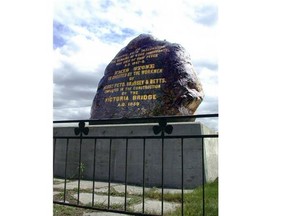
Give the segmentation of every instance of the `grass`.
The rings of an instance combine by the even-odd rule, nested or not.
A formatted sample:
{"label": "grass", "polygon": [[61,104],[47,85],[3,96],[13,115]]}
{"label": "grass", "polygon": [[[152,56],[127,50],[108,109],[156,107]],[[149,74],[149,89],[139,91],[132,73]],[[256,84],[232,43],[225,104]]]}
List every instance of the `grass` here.
{"label": "grass", "polygon": [[87,213],[87,210],[80,208],[73,207],[60,205],[54,204],[53,207],[53,216],[82,216],[86,211]]}
{"label": "grass", "polygon": [[[203,214],[202,196],[203,191],[202,187],[198,187],[191,193],[184,194],[184,215],[187,216],[202,216]],[[218,180],[214,182],[206,184],[204,189],[205,193],[205,216],[218,216]],[[172,216],[176,216],[181,215],[181,207],[179,207],[173,212],[167,215]]]}
{"label": "grass", "polygon": [[[202,206],[203,191],[202,186],[194,189],[192,193],[184,193],[184,216],[203,216],[203,204]],[[218,179],[212,183],[205,184],[205,216],[218,216]],[[56,216],[82,216],[84,212],[94,212],[90,210],[79,208],[54,204],[53,215]],[[162,200],[161,192],[155,188],[145,192],[145,199]],[[182,198],[181,193],[171,194],[168,193],[163,195],[164,201],[173,202],[181,204]],[[142,199],[141,195],[126,195],[131,199],[127,203],[127,211],[133,204],[141,203]],[[76,193],[76,189],[66,190],[66,200],[70,203],[76,203],[76,199],[71,195]],[[174,211],[164,215],[171,216],[176,216],[181,215],[181,206]],[[112,186],[110,192],[112,196],[120,196],[124,197],[125,194],[117,192]],[[121,205],[111,205],[110,208],[113,209],[123,210],[125,206]],[[63,192],[59,194],[54,196],[54,200],[63,200],[64,196]],[[81,192],[93,192],[89,189],[84,189],[86,190],[81,190]],[[107,207],[96,204],[95,206],[105,209]],[[102,193],[105,194],[107,195],[107,193]]]}
{"label": "grass", "polygon": [[[163,200],[169,202],[180,202],[181,204],[181,194],[179,193],[165,193],[163,196]],[[145,199],[147,198],[161,201],[162,200],[162,196],[161,192],[160,192],[156,189],[152,189],[146,192],[145,193]]]}

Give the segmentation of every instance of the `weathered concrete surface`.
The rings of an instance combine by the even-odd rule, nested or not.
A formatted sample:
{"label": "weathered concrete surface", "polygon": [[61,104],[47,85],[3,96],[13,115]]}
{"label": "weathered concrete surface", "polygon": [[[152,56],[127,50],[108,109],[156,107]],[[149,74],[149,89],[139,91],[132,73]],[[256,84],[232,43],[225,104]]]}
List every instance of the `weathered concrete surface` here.
{"label": "weathered concrete surface", "polygon": [[[109,183],[107,182],[103,182],[95,181],[94,184],[94,192],[104,194],[102,193],[108,194],[109,189],[108,191]],[[143,193],[143,186],[127,185],[127,194],[140,195],[144,194]],[[125,185],[123,184],[117,183],[110,183],[110,186],[111,190],[114,190],[119,193],[125,193]],[[93,190],[93,181],[81,180],[80,183],[80,190],[84,190],[89,189]],[[66,183],[66,190],[73,190],[78,189],[78,180],[74,180]],[[164,194],[175,194],[180,193],[183,191],[180,189],[176,189],[164,188]],[[57,183],[58,180],[65,181],[61,179],[57,179],[56,183],[53,184],[54,191],[55,190],[64,190],[64,183]],[[145,193],[148,193],[152,191],[154,192],[161,193],[163,189],[152,187],[154,188],[149,187],[145,187]],[[184,190],[184,193],[188,193],[194,191],[191,189],[186,189],[188,190]],[[56,193],[60,193],[58,192],[53,192]]]}
{"label": "weathered concrete surface", "polygon": [[[162,203],[161,201],[153,200],[145,200],[145,204],[144,207],[145,213],[148,213],[161,214],[161,209]],[[167,202],[164,201],[163,204],[164,205],[163,209],[163,213],[165,214],[174,210],[181,205],[179,203]],[[142,212],[143,204],[144,203],[138,203],[140,204],[133,205],[131,208],[134,212]]]}
{"label": "weathered concrete surface", "polygon": [[[193,188],[202,184],[202,138],[188,138],[183,140],[184,164],[184,188]],[[181,139],[164,139],[164,186],[167,188],[181,188]],[[145,183],[146,187],[161,186],[161,139],[146,139],[145,154]],[[124,136],[155,136],[152,129],[154,124],[138,124],[134,125],[89,126],[89,132],[88,136],[111,136],[115,137]],[[143,139],[129,139],[128,142],[127,160],[128,164],[127,169],[127,184],[143,185]],[[111,145],[111,157],[110,176],[112,182],[124,182],[125,178],[125,171],[126,139],[113,139]],[[218,138],[204,138],[205,181],[213,181],[218,175]],[[109,151],[110,143],[109,139],[97,139],[95,158],[95,180],[100,181],[108,181],[109,167]],[[94,149],[95,144],[94,140],[83,139],[81,161],[83,168],[81,175],[85,180],[93,179]],[[66,174],[67,178],[78,178],[79,144],[79,139],[70,139],[68,146],[68,161]],[[210,129],[205,127],[200,123],[186,122],[184,123],[173,123],[173,135],[198,135],[206,133],[214,133]],[[67,139],[57,139],[55,145],[55,154],[54,177],[65,177],[65,155],[67,143]],[[54,136],[74,136],[74,127],[54,127]]]}
{"label": "weathered concrete surface", "polygon": [[61,193],[62,192],[57,191],[53,191],[53,196]]}
{"label": "weathered concrete surface", "polygon": [[[94,204],[108,205],[108,195],[102,195],[94,194]],[[91,204],[92,198],[92,193],[80,193],[79,197],[79,201],[83,204],[86,205]],[[111,196],[110,197],[110,205],[124,205],[125,201],[125,197]],[[78,195],[79,194],[77,194],[73,195],[74,198],[77,199]],[[127,202],[128,201],[132,198],[127,198]]]}
{"label": "weathered concrete surface", "polygon": [[[93,181],[89,181],[81,180],[80,183],[80,188],[83,189],[93,189]],[[94,188],[95,190],[106,189],[108,187],[109,183],[107,182],[95,182],[94,184]],[[67,190],[76,189],[78,188],[78,181],[76,180],[74,181],[67,181],[66,184],[66,188]],[[64,189],[64,182],[62,183],[54,184],[54,189]],[[115,186],[119,184],[111,183],[110,182],[110,186]]]}
{"label": "weathered concrete surface", "polygon": [[[217,138],[205,138],[204,147],[204,160],[206,165],[205,168],[205,172],[206,180],[207,182],[211,182],[215,180],[218,176],[218,141],[216,145],[215,140],[219,141],[218,140]],[[204,134],[208,134],[212,132],[211,131],[209,128],[202,124],[202,130]]]}
{"label": "weathered concrete surface", "polygon": [[98,211],[100,212],[95,212],[89,213],[91,212],[87,213],[84,213],[83,216],[123,216],[128,214],[113,213],[107,212],[102,212]]}
{"label": "weathered concrete surface", "polygon": [[[127,185],[127,188],[134,188],[127,195],[127,209],[131,212],[142,212],[143,201],[142,200],[142,194],[138,192],[142,191],[142,187],[139,186]],[[125,197],[123,193],[125,192],[125,184],[119,184],[117,185],[111,186],[111,191],[114,190],[121,194],[118,196],[110,195],[110,206],[116,205],[120,206],[124,206],[125,201]],[[94,205],[101,205],[104,209],[108,204],[108,183],[104,184],[104,182],[95,182],[95,185],[102,185],[101,189],[106,191],[107,195],[100,192],[95,191],[94,198]],[[145,198],[145,213],[150,213],[161,214],[161,201],[147,198]],[[92,205],[92,192],[87,192],[88,187],[80,189],[79,200],[81,205]],[[163,207],[164,213],[175,211],[177,207],[180,207],[181,203],[169,202],[163,201]],[[84,212],[83,216],[108,216],[119,215],[115,213],[96,211],[98,212]],[[63,192],[62,187],[61,179],[54,179],[54,187],[53,196]],[[74,192],[72,195],[76,200],[78,197],[76,190],[78,186],[78,181],[77,180],[69,182],[70,188],[69,190],[67,187],[67,191]],[[181,194],[182,190],[170,189],[164,189],[164,194],[169,193],[177,194]],[[145,193],[146,193],[152,190],[157,193],[161,193],[161,188],[145,188]],[[80,185],[92,185],[94,182],[83,181],[84,184]],[[185,190],[184,193],[193,192],[193,190]],[[134,201],[130,203],[131,200],[134,196]],[[63,201],[58,198],[57,201]],[[66,200],[66,204],[70,202]],[[135,197],[139,198],[135,200]],[[122,215],[127,215],[125,214],[119,214]],[[58,186],[61,185],[61,187]]]}

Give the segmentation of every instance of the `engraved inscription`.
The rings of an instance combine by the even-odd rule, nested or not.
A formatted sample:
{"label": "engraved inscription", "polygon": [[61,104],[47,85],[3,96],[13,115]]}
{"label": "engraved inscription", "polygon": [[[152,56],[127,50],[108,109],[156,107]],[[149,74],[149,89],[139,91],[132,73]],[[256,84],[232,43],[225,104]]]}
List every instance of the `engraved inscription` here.
{"label": "engraved inscription", "polygon": [[178,44],[158,40],[150,35],[143,34],[130,41],[126,47],[122,48],[107,66],[105,70],[103,78],[99,82],[97,90],[91,109],[91,119],[120,118],[128,118],[158,116],[185,115],[193,114],[203,98],[202,87],[190,62],[190,58],[182,46]]}
{"label": "engraved inscription", "polygon": [[[105,103],[118,103],[117,106],[120,107],[130,106],[134,107],[138,107],[142,105],[141,102],[148,100],[157,100],[157,94],[145,94],[145,90],[151,90],[160,89],[162,84],[166,83],[165,79],[162,75],[163,71],[163,68],[159,67],[153,63],[146,63],[146,58],[150,61],[159,57],[159,54],[169,52],[169,50],[163,46],[158,46],[145,49],[138,49],[135,51],[114,58],[111,63],[117,66],[121,66],[122,68],[113,72],[108,78],[108,82],[103,88],[105,96]],[[149,79],[148,76],[151,75],[156,75],[160,75],[159,78]],[[111,93],[114,96],[110,96]],[[137,103],[133,102],[137,100]],[[125,80],[123,83],[123,78]],[[126,95],[125,97],[122,95]]]}

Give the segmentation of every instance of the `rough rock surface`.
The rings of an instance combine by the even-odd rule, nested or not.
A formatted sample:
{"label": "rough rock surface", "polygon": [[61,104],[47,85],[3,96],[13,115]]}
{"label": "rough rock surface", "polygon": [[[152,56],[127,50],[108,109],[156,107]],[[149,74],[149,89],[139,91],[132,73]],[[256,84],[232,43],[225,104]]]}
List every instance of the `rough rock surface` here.
{"label": "rough rock surface", "polygon": [[139,118],[144,117],[165,116],[192,115],[202,101],[204,96],[201,83],[197,77],[192,65],[191,60],[189,55],[181,45],[155,39],[153,36],[146,34],[141,34],[130,42],[127,46],[120,50],[119,52],[108,65],[105,70],[103,78],[99,81],[97,92],[94,98],[91,110],[91,119]]}

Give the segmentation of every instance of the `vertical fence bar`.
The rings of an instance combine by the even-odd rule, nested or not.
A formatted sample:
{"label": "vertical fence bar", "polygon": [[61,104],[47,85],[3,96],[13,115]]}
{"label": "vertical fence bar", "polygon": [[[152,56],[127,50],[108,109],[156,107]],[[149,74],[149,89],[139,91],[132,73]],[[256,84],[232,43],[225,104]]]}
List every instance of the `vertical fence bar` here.
{"label": "vertical fence bar", "polygon": [[[53,184],[54,186],[54,181],[55,167],[55,160],[56,146],[56,138],[53,138]],[[53,190],[54,192],[54,188],[53,186]],[[54,201],[54,198],[53,199]]]}
{"label": "vertical fence bar", "polygon": [[79,205],[80,193],[80,187],[81,171],[81,163],[82,147],[82,133],[80,133],[80,142],[79,151],[79,155],[78,170],[78,184],[77,199],[77,205]]}
{"label": "vertical fence bar", "polygon": [[55,164],[55,159],[56,145],[56,138],[54,138],[53,141],[53,178],[54,178]]}
{"label": "vertical fence bar", "polygon": [[93,182],[92,189],[93,187],[92,192],[92,207],[94,207],[94,203],[95,187],[95,172],[96,156],[96,152],[97,142],[97,138],[95,138],[94,141],[94,147],[93,162]]}
{"label": "vertical fence bar", "polygon": [[162,166],[161,179],[161,188],[162,186],[161,191],[161,215],[163,215],[164,209],[164,131],[162,131],[161,134],[162,141],[162,145],[161,150],[162,150],[161,154],[162,152],[161,161]]}
{"label": "vertical fence bar", "polygon": [[182,199],[181,206],[181,215],[183,216],[184,214],[184,188],[183,190],[184,184],[184,161],[183,156],[184,158],[183,149],[183,138],[181,138],[181,201]]}
{"label": "vertical fence bar", "polygon": [[145,154],[146,144],[146,140],[144,137],[143,142],[143,181],[142,179],[143,183],[142,198],[143,205],[142,206],[142,212],[144,215],[145,207]]}
{"label": "vertical fence bar", "polygon": [[64,178],[64,204],[66,200],[66,185],[67,181],[66,183],[67,177],[67,164],[68,158],[67,160],[68,156],[68,150],[69,138],[67,138],[66,145],[65,160],[64,176],[65,180]]}
{"label": "vertical fence bar", "polygon": [[[130,137],[124,137],[120,139],[126,140],[125,159],[125,196],[124,211],[116,210],[112,207],[110,209],[111,201],[111,183],[113,176],[113,170],[113,166],[112,149],[112,143],[113,139],[117,139],[117,137],[107,137],[109,140],[109,150],[108,173],[108,208],[103,209],[95,207],[94,203],[95,197],[95,187],[96,163],[97,145],[98,139],[101,139],[101,137],[92,137],[89,139],[94,139],[94,147],[93,170],[93,183],[92,206],[79,206],[79,207],[105,211],[109,212],[124,213],[127,211],[127,198],[130,195],[127,193],[128,183],[128,159],[128,153],[129,141]],[[78,184],[77,205],[73,204],[66,203],[66,195],[68,198],[67,185],[67,175],[69,180],[71,178],[69,173],[69,164],[68,156],[70,141],[74,137],[59,137],[64,139],[63,145],[65,145],[65,138],[66,140],[64,178],[65,178],[64,185],[64,203],[55,201],[54,203],[64,205],[68,205],[78,207],[80,200],[80,195],[81,189],[80,185],[82,178],[83,172],[81,160],[82,158],[82,148],[83,142],[82,131],[80,134],[79,158],[78,167]],[[170,130],[168,127],[164,129],[163,121],[161,124],[159,123],[160,128],[162,128],[161,135],[157,135],[157,140],[161,139],[161,182],[161,215],[165,214],[164,213],[164,174],[166,166],[165,165],[165,142],[165,131],[170,135]],[[142,213],[138,212],[127,212],[128,214],[143,215],[153,215],[153,213],[149,214],[145,214],[145,185],[146,183],[145,179],[146,159],[146,139],[150,139],[152,137],[148,136],[149,137],[133,137],[132,139],[136,138],[143,139],[143,157],[142,196]],[[202,152],[201,158],[202,168],[202,173],[202,215],[205,216],[206,212],[207,212],[205,208],[206,203],[205,188],[206,179],[205,160],[205,138],[202,134],[201,138]],[[181,201],[182,199],[181,208],[181,215],[184,216],[184,181],[185,183],[184,174],[184,140],[187,136],[184,137],[176,136],[171,139],[176,137],[181,139],[181,160]],[[58,156],[56,151],[57,141],[57,137],[53,137],[53,149],[54,147],[53,156],[53,169],[57,168],[56,157]],[[159,134],[158,129],[153,128],[155,135]],[[81,127],[79,122],[80,129]]]}
{"label": "vertical fence bar", "polygon": [[127,165],[128,159],[128,138],[126,138],[125,158],[125,198],[124,209],[126,212],[127,200],[127,169],[128,163]]}
{"label": "vertical fence bar", "polygon": [[111,156],[112,148],[111,150],[112,144],[112,138],[110,138],[109,151],[109,162],[108,167],[109,165],[108,170],[109,168],[108,173],[109,171],[108,176],[108,210],[110,207],[110,193],[111,177]]}
{"label": "vertical fence bar", "polygon": [[204,186],[205,182],[205,168],[204,164],[205,166],[204,156],[205,152],[204,151],[204,139],[203,137],[201,138],[202,144],[202,189],[203,187],[202,191],[202,195],[203,199],[202,202],[203,212],[203,216],[205,216],[205,184]]}

